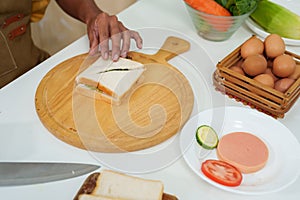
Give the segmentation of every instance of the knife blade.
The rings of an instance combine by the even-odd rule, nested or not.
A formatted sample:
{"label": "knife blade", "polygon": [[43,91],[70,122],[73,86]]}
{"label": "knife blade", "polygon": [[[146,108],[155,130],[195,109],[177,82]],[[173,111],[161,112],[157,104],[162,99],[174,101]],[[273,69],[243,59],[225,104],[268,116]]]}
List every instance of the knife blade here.
{"label": "knife blade", "polygon": [[88,164],[72,163],[58,163],[28,162],[0,162],[0,186],[12,186],[33,184],[50,182],[55,181],[71,178],[83,175],[93,171],[99,168],[100,166]]}

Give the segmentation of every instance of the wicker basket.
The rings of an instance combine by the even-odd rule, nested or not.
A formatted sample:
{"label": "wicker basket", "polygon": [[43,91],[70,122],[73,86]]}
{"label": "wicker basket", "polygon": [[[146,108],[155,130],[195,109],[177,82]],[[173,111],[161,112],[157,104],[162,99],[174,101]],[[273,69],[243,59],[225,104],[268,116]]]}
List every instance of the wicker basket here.
{"label": "wicker basket", "polygon": [[[228,68],[242,60],[240,53],[240,49],[242,45],[241,45],[237,48],[217,64],[217,68],[213,75],[213,79],[216,89],[239,101],[256,109],[272,116],[276,118],[283,118],[285,113],[289,110],[296,101],[299,96],[300,92],[300,77],[296,80],[292,86],[284,93],[278,91],[272,88],[266,86],[246,76],[240,74]],[[300,56],[290,52],[286,51],[285,53],[293,56],[297,63],[300,64]]]}

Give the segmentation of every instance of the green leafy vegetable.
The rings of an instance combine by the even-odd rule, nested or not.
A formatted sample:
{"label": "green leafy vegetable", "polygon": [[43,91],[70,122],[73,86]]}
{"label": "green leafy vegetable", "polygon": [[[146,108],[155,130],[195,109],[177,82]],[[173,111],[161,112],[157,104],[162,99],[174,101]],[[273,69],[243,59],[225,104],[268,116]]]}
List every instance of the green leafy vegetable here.
{"label": "green leafy vegetable", "polygon": [[115,71],[128,71],[131,69],[125,68],[112,68],[114,69],[110,69],[98,72],[97,74],[105,73]]}
{"label": "green leafy vegetable", "polygon": [[233,16],[241,15],[245,14],[251,11],[256,7],[258,0],[214,0],[218,3],[231,12]]}

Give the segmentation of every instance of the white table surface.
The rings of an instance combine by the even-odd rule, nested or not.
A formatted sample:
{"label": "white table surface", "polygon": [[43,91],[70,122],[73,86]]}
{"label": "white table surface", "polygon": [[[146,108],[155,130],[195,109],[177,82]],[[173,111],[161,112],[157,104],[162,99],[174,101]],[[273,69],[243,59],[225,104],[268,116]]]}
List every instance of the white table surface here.
{"label": "white table surface", "polygon": [[[0,90],[0,161],[51,161],[93,163],[98,164],[97,160],[88,152],[69,145],[59,140],[49,133],[40,121],[35,110],[35,104],[34,99],[37,86],[47,72],[58,64],[67,59],[74,56],[88,51],[88,38],[84,36],[73,43],[13,82]],[[242,26],[229,40],[222,42],[213,42],[205,40],[197,35],[187,12],[181,0],[141,0],[118,15],[119,19],[128,27],[132,29],[142,29],[148,27],[165,28],[174,30],[183,33],[204,49],[210,58],[214,65],[253,34],[246,26]],[[180,199],[188,200],[205,199],[230,199],[234,200],[257,199],[271,200],[282,199],[299,199],[300,195],[300,179],[298,178],[292,185],[278,192],[262,195],[255,196],[251,195],[239,195],[221,190],[207,183],[195,175],[182,158],[160,170],[149,173],[138,174],[139,176],[151,179],[158,179],[164,182],[166,193],[174,194]],[[1,199],[11,200],[20,199],[42,199],[46,200],[61,199],[72,199],[87,176],[89,174],[75,178],[42,184],[10,187],[0,187]],[[298,101],[285,116],[284,119],[279,119],[296,137],[300,142],[300,106]],[[226,98],[226,105],[244,106],[231,99]],[[288,46],[287,49],[300,55],[300,47],[294,46]]]}

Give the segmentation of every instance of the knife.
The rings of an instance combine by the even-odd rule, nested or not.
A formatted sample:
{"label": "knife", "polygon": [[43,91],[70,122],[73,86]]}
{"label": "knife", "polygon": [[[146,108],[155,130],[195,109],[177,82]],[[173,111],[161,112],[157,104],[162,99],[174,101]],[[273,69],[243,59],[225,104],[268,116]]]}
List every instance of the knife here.
{"label": "knife", "polygon": [[88,164],[70,163],[53,163],[31,162],[0,162],[0,186],[12,186],[33,184],[50,182],[53,181],[57,181],[61,180],[75,177],[86,174],[95,170],[99,168],[100,166]]}

